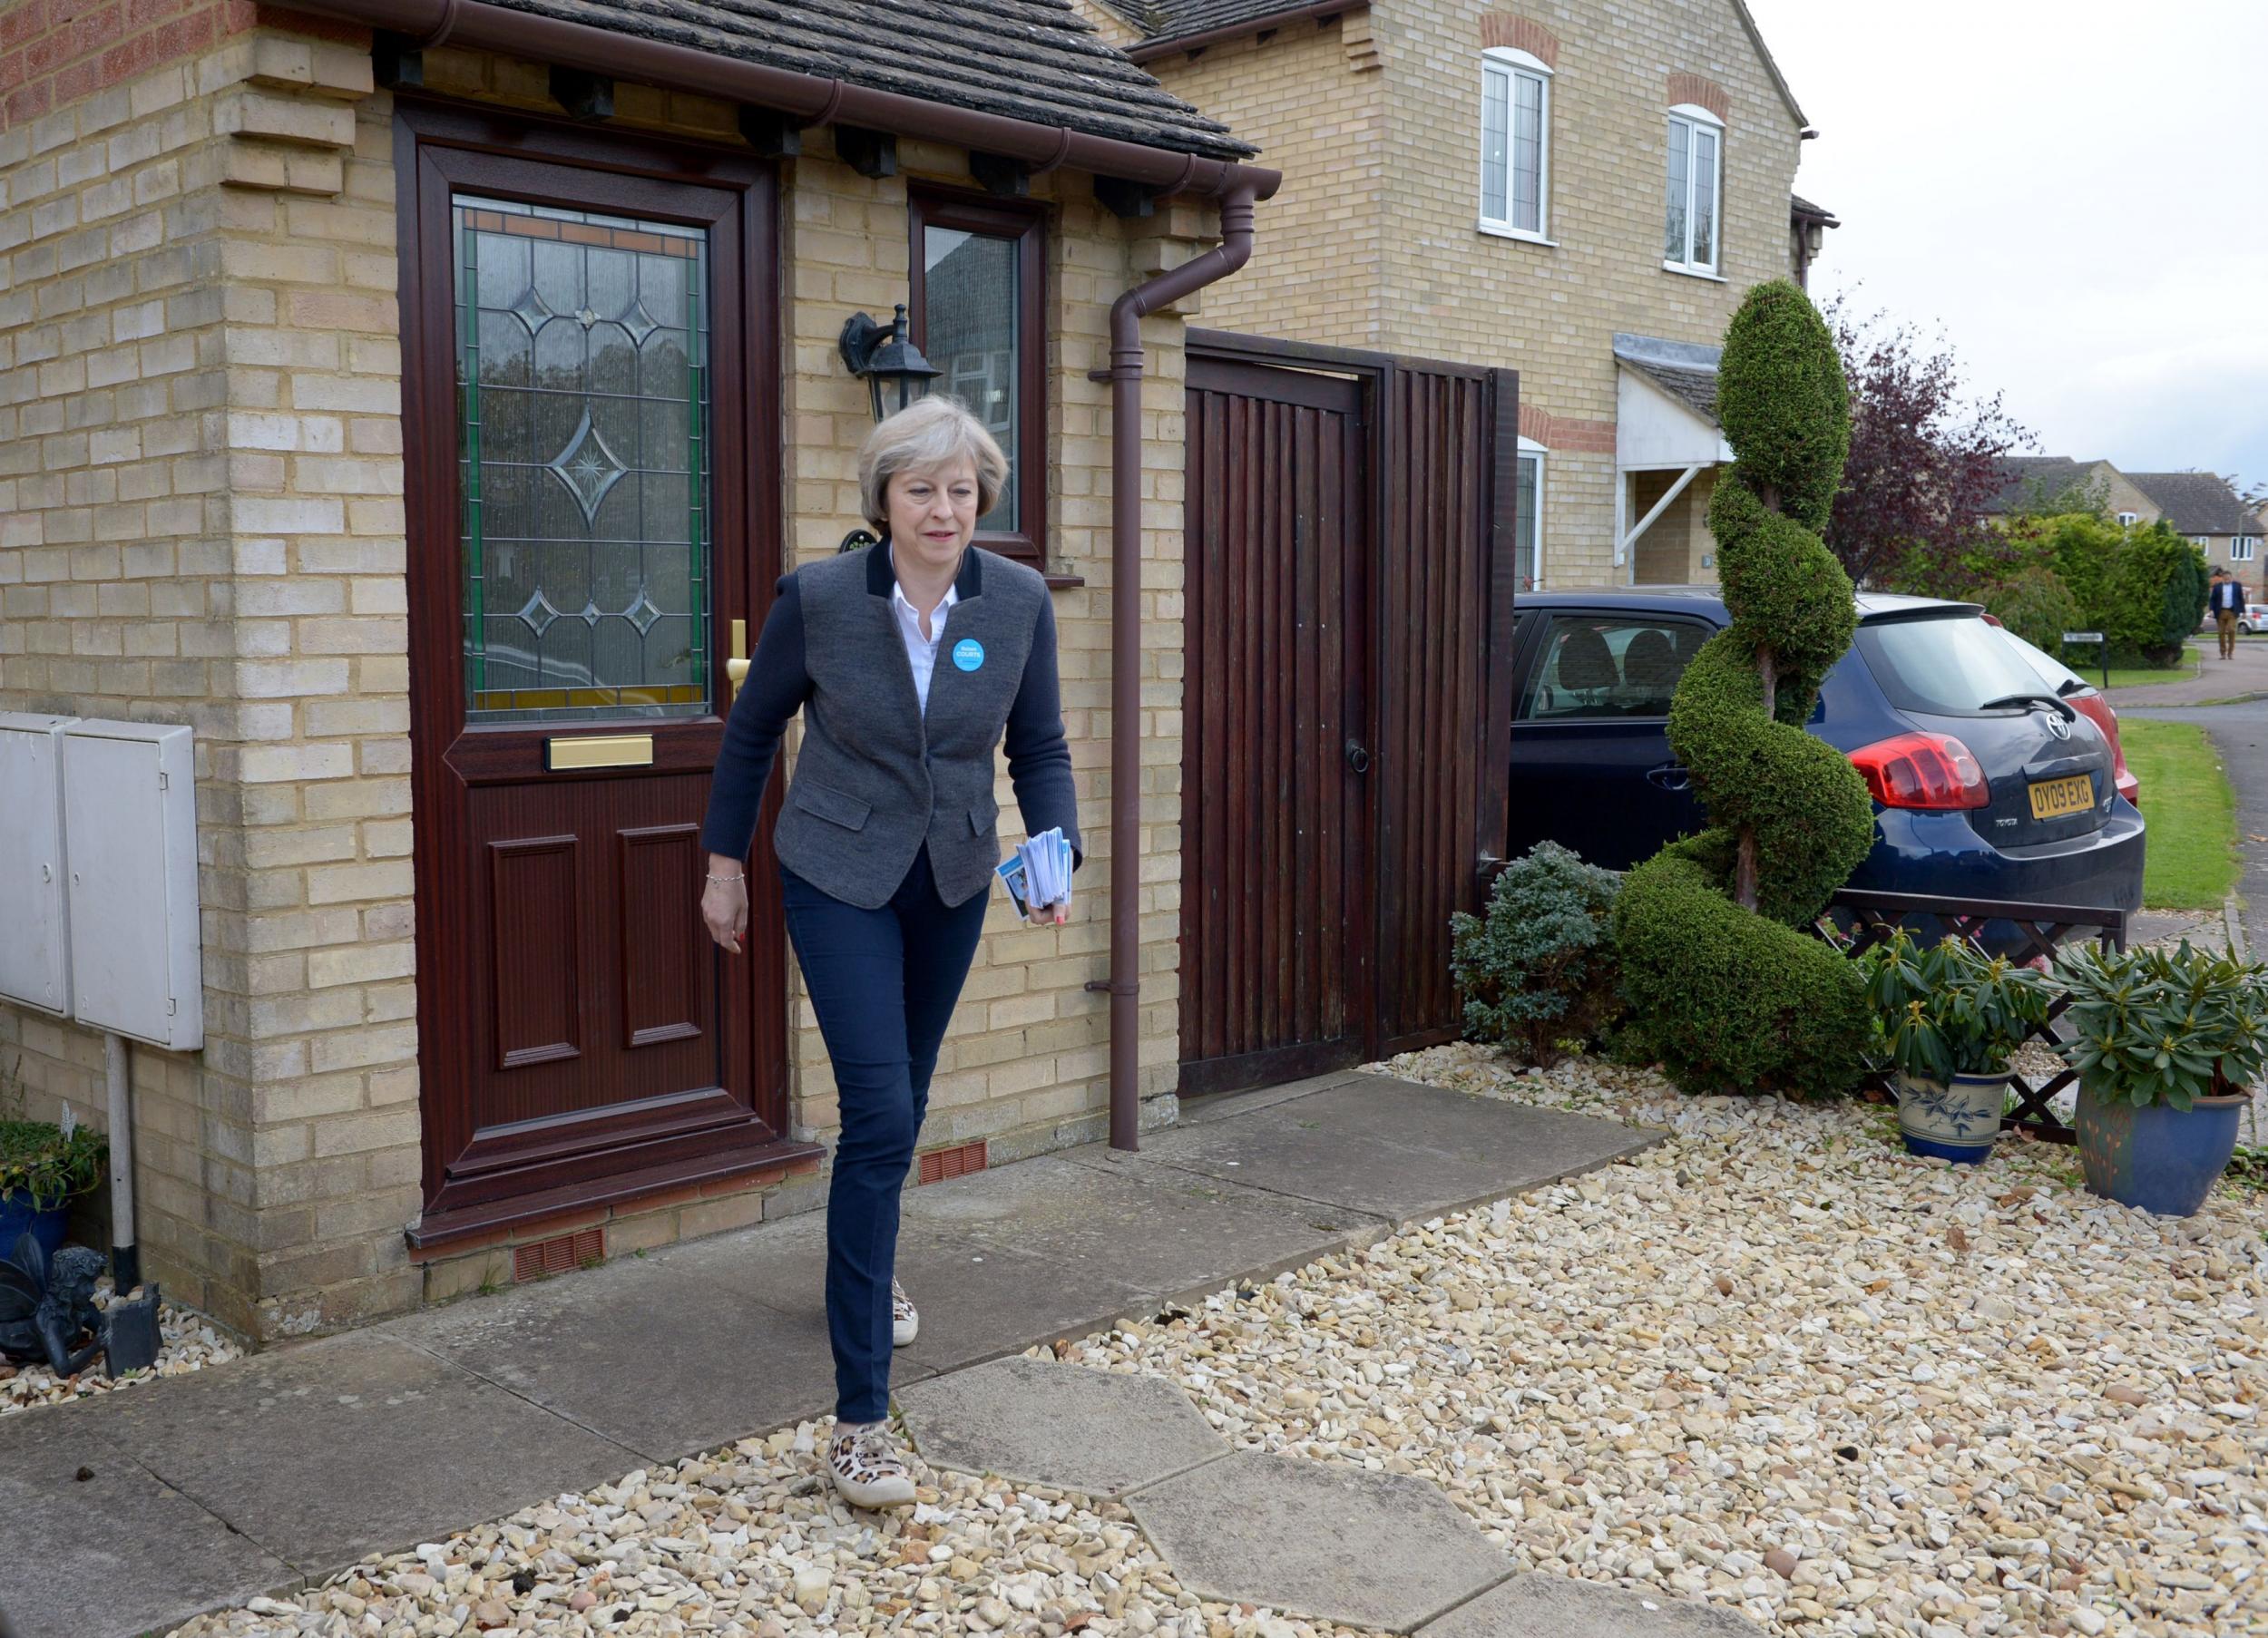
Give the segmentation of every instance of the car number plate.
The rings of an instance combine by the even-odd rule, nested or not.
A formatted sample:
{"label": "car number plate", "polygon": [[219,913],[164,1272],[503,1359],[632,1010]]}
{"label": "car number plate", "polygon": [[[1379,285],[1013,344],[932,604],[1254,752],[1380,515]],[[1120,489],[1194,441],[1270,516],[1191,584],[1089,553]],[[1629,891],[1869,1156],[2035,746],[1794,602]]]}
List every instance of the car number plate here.
{"label": "car number plate", "polygon": [[2093,788],[2090,776],[2081,775],[2038,782],[2028,786],[2032,814],[2037,819],[2048,819],[2091,811],[2094,804]]}

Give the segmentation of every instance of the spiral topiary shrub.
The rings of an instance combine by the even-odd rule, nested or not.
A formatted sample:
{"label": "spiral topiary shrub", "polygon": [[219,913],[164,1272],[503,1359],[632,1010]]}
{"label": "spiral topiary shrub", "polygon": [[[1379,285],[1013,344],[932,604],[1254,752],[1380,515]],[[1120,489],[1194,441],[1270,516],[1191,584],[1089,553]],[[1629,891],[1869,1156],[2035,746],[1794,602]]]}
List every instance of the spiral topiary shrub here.
{"label": "spiral topiary shrub", "polygon": [[1839,483],[1850,434],[1846,387],[1831,336],[1806,296],[1792,284],[1778,280],[1752,289],[1728,328],[1718,377],[1720,419],[1738,459],[1720,474],[1708,512],[1731,624],[1698,651],[1673,698],[1667,736],[1711,822],[1711,830],[1673,844],[1628,873],[1613,919],[1625,995],[1645,1042],[1686,1091],[1828,1091],[1852,1084],[1867,1023],[1860,974],[1848,960],[1805,930],[1872,847],[1873,814],[1865,784],[1843,754],[1804,731],[1823,678],[1850,645],[1857,621],[1850,580],[1819,537]]}

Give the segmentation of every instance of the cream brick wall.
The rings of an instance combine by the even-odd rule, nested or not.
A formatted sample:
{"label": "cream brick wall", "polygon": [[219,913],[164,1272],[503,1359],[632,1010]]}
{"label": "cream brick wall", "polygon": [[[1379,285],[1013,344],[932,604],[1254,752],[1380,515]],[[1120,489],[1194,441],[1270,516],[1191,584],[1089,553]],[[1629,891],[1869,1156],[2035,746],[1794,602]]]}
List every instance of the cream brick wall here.
{"label": "cream brick wall", "polygon": [[[392,100],[371,87],[367,51],[262,28],[0,135],[0,707],[129,717],[196,726],[208,1045],[198,1056],[135,1052],[137,1176],[145,1259],[171,1294],[259,1339],[333,1327],[504,1278],[494,1244],[420,1268],[402,1236],[421,1201]],[[1057,591],[1065,704],[1090,857],[1070,926],[1030,931],[996,911],[941,1063],[927,1144],[989,1138],[996,1160],[1100,1135],[1106,1103],[1107,997],[1084,988],[1108,971],[1109,424],[1105,387],[1086,375],[1107,362],[1108,304],[1143,273],[1184,258],[1213,224],[1185,206],[1127,225],[1097,208],[1085,177],[1048,177],[1051,569],[1085,580]],[[904,299],[908,177],[968,185],[964,154],[905,144],[902,176],[874,183],[835,161],[819,133],[783,176],[786,495],[790,557],[824,556],[857,516],[851,462],[867,425],[864,388],[842,372],[833,341],[846,314]],[[1146,320],[1145,458],[1141,1063],[1151,1119],[1170,1118],[1176,1077],[1180,666],[1181,317]],[[83,1120],[103,1118],[99,1037],[0,1005],[0,1071],[19,1073],[36,1116],[68,1098]],[[543,1227],[606,1222],[614,1253],[762,1217],[761,1194],[710,1187]],[[440,50],[425,58],[432,88],[551,112],[541,68]],[[824,1054],[807,1003],[793,996],[794,1127],[826,1139],[837,1121]],[[734,112],[724,104],[621,85],[621,123],[731,141]]]}
{"label": "cream brick wall", "polygon": [[[1267,43],[1231,42],[1149,64],[1162,83],[1263,147],[1260,161],[1286,171],[1283,194],[1260,210],[1258,249],[1248,271],[1208,307],[1207,323],[1262,334],[1520,370],[1522,409],[1549,416],[1543,583],[1571,586],[1611,579],[1616,379],[1610,336],[1618,330],[1715,345],[1747,287],[1791,273],[1787,199],[1798,161],[1798,123],[1727,0],[1520,0],[1503,7],[1461,0],[1382,0],[1332,24],[1288,24]],[[1555,36],[1546,246],[1484,234],[1477,229],[1482,18],[1524,18]],[[1721,282],[1664,270],[1661,257],[1670,75],[1702,75],[1726,93]],[[1344,197],[1354,214],[1317,230],[1300,211]],[[1344,47],[1351,26],[1368,35],[1362,54]],[[1335,146],[1352,123],[1362,133],[1350,149]]]}

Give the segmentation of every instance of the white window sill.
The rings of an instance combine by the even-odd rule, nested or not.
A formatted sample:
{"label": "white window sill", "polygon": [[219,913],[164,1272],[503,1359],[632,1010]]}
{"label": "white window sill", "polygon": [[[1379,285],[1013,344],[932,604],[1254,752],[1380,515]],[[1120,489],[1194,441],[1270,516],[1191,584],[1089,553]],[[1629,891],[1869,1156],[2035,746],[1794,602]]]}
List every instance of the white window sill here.
{"label": "white window sill", "polygon": [[1714,282],[1729,283],[1728,279],[1715,271],[1665,260],[1663,264],[1664,270],[1687,277],[1700,278]]}
{"label": "white window sill", "polygon": [[1534,244],[1547,248],[1558,248],[1558,242],[1535,233],[1482,221],[1476,224],[1479,232],[1484,235]]}

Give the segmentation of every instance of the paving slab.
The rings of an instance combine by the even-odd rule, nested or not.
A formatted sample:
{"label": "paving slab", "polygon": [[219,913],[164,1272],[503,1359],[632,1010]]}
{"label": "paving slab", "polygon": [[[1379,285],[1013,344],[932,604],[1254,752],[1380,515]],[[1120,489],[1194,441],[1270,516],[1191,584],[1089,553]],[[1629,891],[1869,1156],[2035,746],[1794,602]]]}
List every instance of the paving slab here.
{"label": "paving slab", "polygon": [[[1341,1243],[1352,1230],[1375,1234],[1383,1221],[1348,1210],[1293,1199],[1227,1177],[1207,1176],[1185,1168],[1117,1164],[1102,1145],[907,1192],[905,1217],[955,1233],[973,1243],[1002,1249],[1039,1247],[1090,1288],[1131,1287],[1140,1297],[1131,1308],[1089,1306],[1097,1321],[1137,1311],[1147,1319],[1168,1300],[1215,1290],[1239,1278],[1299,1265]],[[1242,1122],[1207,1127],[1214,1135],[1237,1131]]]}
{"label": "paving slab", "polygon": [[485,1299],[472,1299],[396,1322],[388,1331],[617,1444],[650,1465],[716,1449],[754,1432],[832,1411],[835,1386],[824,1324],[775,1308],[684,1265],[629,1257],[572,1278],[522,1286]]}
{"label": "paving slab", "polygon": [[[1334,1086],[1218,1124],[1170,1129],[1144,1139],[1139,1161],[1402,1224],[1455,1211],[1605,1165],[1650,1146],[1660,1136],[1581,1115],[1515,1104],[1374,1075],[1356,1075]],[[1071,1161],[1096,1166],[1124,1165],[1109,1150],[1070,1151]]]}
{"label": "paving slab", "polygon": [[1270,1605],[1289,1614],[1405,1633],[1511,1575],[1513,1565],[1437,1487],[1422,1478],[1300,1458],[1239,1452],[1131,1494],[1128,1505],[1183,1585],[1202,1597]]}
{"label": "paving slab", "polygon": [[267,1353],[201,1373],[105,1397],[105,1432],[145,1467],[305,1575],[327,1575],[374,1551],[397,1550],[513,1511],[535,1500],[610,1481],[641,1465],[640,1453],[584,1428],[427,1351],[364,1331]]}
{"label": "paving slab", "polygon": [[[166,1631],[189,1614],[298,1585],[294,1568],[136,1463],[104,1431],[105,1418],[83,1414],[94,1407],[75,1405],[0,1418],[0,1604],[18,1638],[136,1638],[148,1630]],[[148,1384],[112,1398],[148,1391]]]}
{"label": "paving slab", "polygon": [[[1070,1266],[1041,1240],[1025,1249],[929,1221],[916,1211],[910,1193],[898,1240],[897,1276],[922,1312],[919,1338],[894,1355],[894,1385],[1022,1351],[1034,1345],[1085,1333],[1100,1319],[1142,1308],[1146,1300],[1136,1288],[1093,1270]],[[814,1214],[744,1234],[696,1243],[654,1254],[726,1291],[748,1293],[787,1318],[782,1344],[803,1349],[826,1382],[826,1392],[816,1406],[754,1425],[768,1428],[834,1409],[833,1380],[824,1301],[825,1222]],[[921,1193],[954,1185],[935,1184]]]}
{"label": "paving slab", "polygon": [[1758,1638],[1763,1630],[1740,1614],[1721,1606],[1635,1592],[1555,1575],[1522,1574],[1418,1630],[1418,1638]]}
{"label": "paving slab", "polygon": [[974,1474],[989,1473],[1110,1499],[1228,1455],[1229,1448],[1176,1383],[1163,1378],[1112,1372],[1022,1358],[1003,1360],[902,1389],[897,1398],[921,1457],[933,1465]]}

